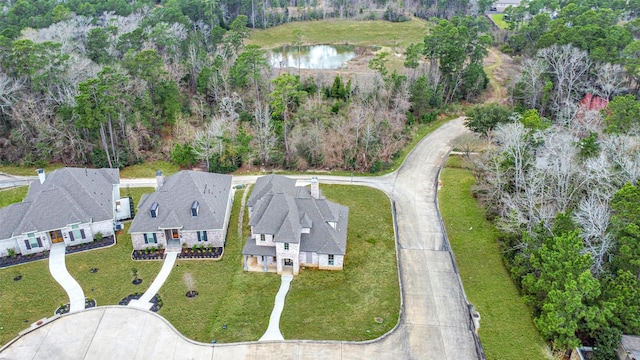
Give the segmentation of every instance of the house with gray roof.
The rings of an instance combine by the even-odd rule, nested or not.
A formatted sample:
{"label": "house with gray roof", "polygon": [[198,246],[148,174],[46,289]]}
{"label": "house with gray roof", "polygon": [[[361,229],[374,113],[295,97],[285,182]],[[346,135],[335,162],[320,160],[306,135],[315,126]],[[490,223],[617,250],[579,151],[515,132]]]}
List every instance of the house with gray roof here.
{"label": "house with gray roof", "polygon": [[138,206],[138,211],[129,229],[134,250],[142,250],[148,248],[161,246],[170,249],[179,249],[183,246],[192,247],[196,245],[221,249],[224,247],[227,229],[233,202],[234,190],[232,186],[232,176],[212,173],[185,170],[164,178],[160,172],[157,175],[158,187],[155,192],[143,195]]}
{"label": "house with gray roof", "polygon": [[247,203],[251,233],[243,249],[244,271],[271,271],[280,274],[287,270],[297,275],[301,266],[332,270],[339,270],[343,269],[347,240],[348,208],[327,200],[322,196],[317,178],[312,178],[310,187],[296,186],[296,180],[277,175],[270,175],[258,178]]}
{"label": "house with gray roof", "polygon": [[118,220],[130,218],[129,198],[120,199],[119,169],[102,169],[60,168],[47,175],[42,169],[38,170],[39,180],[31,183],[26,197],[23,201],[0,209],[0,255],[5,256],[11,251],[27,255],[47,250],[54,244],[64,242],[67,247],[93,241],[95,235],[99,233],[105,237],[114,235],[114,228],[118,225]]}

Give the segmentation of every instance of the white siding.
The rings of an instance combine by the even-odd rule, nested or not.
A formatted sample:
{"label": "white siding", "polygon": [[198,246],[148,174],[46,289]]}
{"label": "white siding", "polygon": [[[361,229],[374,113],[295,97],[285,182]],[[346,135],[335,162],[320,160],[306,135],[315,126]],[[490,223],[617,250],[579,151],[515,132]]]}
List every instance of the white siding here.
{"label": "white siding", "polygon": [[276,243],[277,269],[278,274],[282,274],[284,259],[291,259],[293,262],[293,273],[298,275],[300,262],[299,255],[299,244],[295,243],[289,243],[289,250],[284,250],[284,243]]}
{"label": "white siding", "polygon": [[344,260],[344,256],[342,255],[334,255],[334,265],[329,265],[328,259],[328,255],[326,254],[320,254],[318,255],[319,259],[319,269],[335,270],[339,270],[343,268]]}
{"label": "white siding", "polygon": [[[273,235],[271,234],[254,234],[253,231],[253,226],[252,229],[252,238],[254,238],[257,246],[268,246],[273,247],[277,245],[273,242]],[[261,241],[261,235],[265,235],[265,241]]]}
{"label": "white siding", "polygon": [[16,253],[20,253],[20,249],[17,243],[15,238],[12,238],[8,239],[0,240],[0,256],[7,256],[8,254],[8,250],[10,249],[14,249]]}

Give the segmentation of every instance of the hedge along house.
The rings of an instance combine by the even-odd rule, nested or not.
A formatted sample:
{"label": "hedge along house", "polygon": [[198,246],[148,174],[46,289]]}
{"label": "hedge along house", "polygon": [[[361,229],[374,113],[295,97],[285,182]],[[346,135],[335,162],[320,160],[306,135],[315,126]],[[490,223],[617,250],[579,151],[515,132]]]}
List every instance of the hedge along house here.
{"label": "hedge along house", "polygon": [[131,218],[128,198],[120,199],[119,169],[101,169],[61,168],[47,175],[42,169],[38,169],[39,181],[31,182],[27,195],[23,201],[0,209],[0,255],[8,255],[12,248],[15,253],[30,254],[50,249],[52,244],[64,242],[67,247],[93,241],[96,234],[102,234],[103,237],[114,236],[114,228],[119,225],[119,220]]}
{"label": "hedge along house", "polygon": [[298,275],[300,266],[313,267],[330,270],[342,270],[346,251],[348,216],[348,208],[325,199],[321,194],[317,177],[312,178],[310,187],[295,186],[296,180],[277,175],[271,175],[258,178],[247,203],[251,235],[247,240],[243,249],[244,271],[274,271],[279,274],[289,271]]}
{"label": "hedge along house", "polygon": [[183,246],[191,247],[198,245],[222,249],[224,247],[227,229],[233,202],[234,190],[232,186],[232,176],[219,174],[193,171],[181,171],[164,179],[161,172],[157,172],[157,190],[153,193],[143,195],[138,206],[138,211],[129,230],[134,250],[141,250],[153,247],[164,247],[169,251],[173,250],[178,251]]}

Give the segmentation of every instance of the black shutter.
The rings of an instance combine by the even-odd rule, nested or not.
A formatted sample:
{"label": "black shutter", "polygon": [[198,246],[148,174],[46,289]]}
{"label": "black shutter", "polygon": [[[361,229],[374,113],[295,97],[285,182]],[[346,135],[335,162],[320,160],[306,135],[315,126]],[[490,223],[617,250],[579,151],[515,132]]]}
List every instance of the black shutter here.
{"label": "black shutter", "polygon": [[27,250],[30,250],[31,248],[29,240],[24,240]]}
{"label": "black shutter", "polygon": [[69,234],[70,240],[72,241],[76,240],[74,238],[73,231],[70,231]]}
{"label": "black shutter", "polygon": [[148,238],[146,232],[144,235],[143,233],[144,239],[145,244],[148,244]]}
{"label": "black shutter", "polygon": [[38,237],[36,239],[39,247],[42,247],[42,244],[41,239],[42,238]]}
{"label": "black shutter", "polygon": [[207,237],[207,232],[205,231],[203,231],[203,237],[205,238],[202,240],[206,242],[208,240]]}
{"label": "black shutter", "polygon": [[153,242],[156,243],[157,243],[157,234],[155,233],[153,233]]}
{"label": "black shutter", "polygon": [[198,242],[202,241],[201,236],[201,232],[199,231],[197,231],[197,240]]}
{"label": "black shutter", "polygon": [[80,229],[81,238],[84,239],[86,238],[84,229]]}

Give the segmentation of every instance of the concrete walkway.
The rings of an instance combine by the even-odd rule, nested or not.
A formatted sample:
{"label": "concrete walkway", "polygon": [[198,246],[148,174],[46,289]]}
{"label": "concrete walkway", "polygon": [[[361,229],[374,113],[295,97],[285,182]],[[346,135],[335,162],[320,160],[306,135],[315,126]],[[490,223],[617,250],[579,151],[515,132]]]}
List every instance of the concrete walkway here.
{"label": "concrete walkway", "polygon": [[293,275],[282,275],[281,280],[281,285],[277,294],[276,294],[274,306],[270,317],[270,321],[267,329],[263,336],[258,341],[280,340],[284,340],[284,338],[280,331],[279,325],[280,319],[284,306],[286,294],[287,294],[290,287],[290,284],[293,279]]}
{"label": "concrete walkway", "polygon": [[173,268],[175,264],[177,258],[178,252],[167,252],[163,265],[159,273],[151,285],[143,295],[139,299],[130,301],[128,305],[134,307],[147,310],[151,309],[153,305],[150,301],[156,294],[162,286],[167,279]]}
{"label": "concrete walkway", "polygon": [[70,312],[77,312],[85,309],[85,297],[82,289],[78,282],[71,276],[66,267],[65,258],[65,243],[61,242],[52,245],[49,258],[49,269],[52,276],[63,288],[69,297],[70,301]]}
{"label": "concrete walkway", "polygon": [[[319,181],[370,186],[383,190],[395,201],[397,210],[397,244],[402,310],[398,324],[393,330],[378,339],[365,342],[296,340],[252,342],[229,344],[200,343],[184,338],[164,319],[155,313],[130,307],[99,307],[59,317],[18,337],[0,350],[0,359],[66,359],[115,360],[138,359],[277,360],[288,359],[295,360],[328,359],[355,360],[373,359],[468,360],[480,358],[475,343],[475,333],[465,294],[440,222],[435,202],[438,168],[450,148],[452,140],[468,131],[464,126],[464,119],[460,118],[445,124],[424,139],[410,154],[397,172],[378,177],[350,177],[324,176]],[[132,187],[156,181],[153,179],[132,182]],[[234,178],[234,183],[252,181],[248,178]],[[124,178],[121,184],[131,184]]]}

